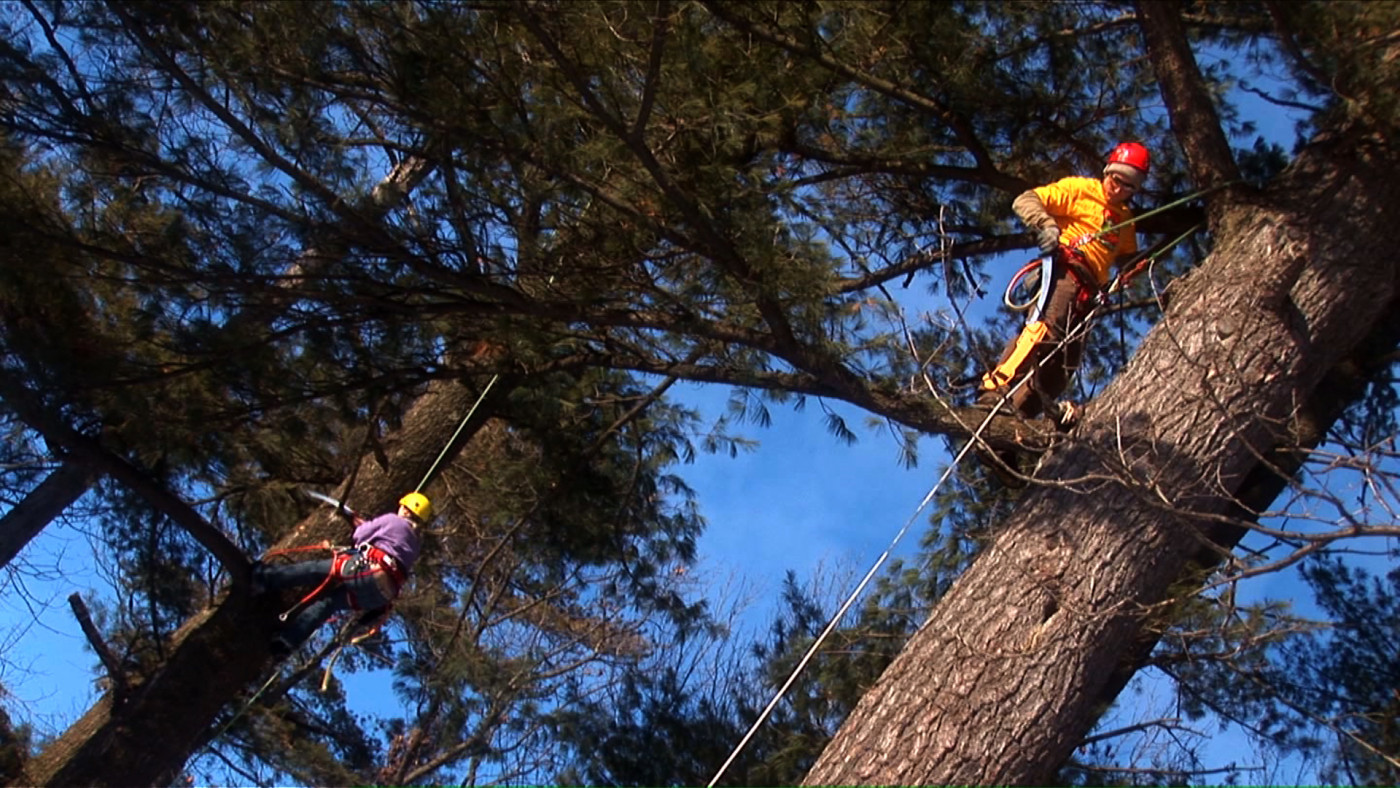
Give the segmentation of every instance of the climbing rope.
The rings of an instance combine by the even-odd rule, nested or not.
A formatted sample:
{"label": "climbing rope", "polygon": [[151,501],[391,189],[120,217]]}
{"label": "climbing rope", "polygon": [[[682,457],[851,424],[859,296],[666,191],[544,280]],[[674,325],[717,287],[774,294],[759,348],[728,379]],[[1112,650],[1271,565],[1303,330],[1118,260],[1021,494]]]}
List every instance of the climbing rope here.
{"label": "climbing rope", "polygon": [[[364,633],[354,634],[354,630],[362,628],[366,625],[365,616],[358,616],[338,632],[334,640],[336,647],[332,653],[330,662],[325,669],[320,687],[321,692],[327,691],[334,666],[340,655],[346,645],[357,646],[366,639],[374,635],[378,630],[378,624]],[[245,715],[282,674],[280,665],[259,688],[206,742],[205,747],[211,746],[216,740],[227,732],[241,717]],[[367,651],[365,652],[382,659],[382,656]],[[376,619],[383,620],[379,615]]]}
{"label": "climbing rope", "polygon": [[[420,493],[436,473],[439,465],[488,393],[500,377],[499,373],[493,375],[478,397],[462,420],[414,491]],[[555,278],[552,274],[548,280],[548,284],[553,284]]]}
{"label": "climbing rope", "polygon": [[[323,673],[320,689],[323,693],[328,691],[334,668],[346,646],[360,647],[360,644],[380,631],[381,626],[391,613],[392,604],[381,610],[364,612],[347,622],[337,634],[335,641],[336,646]],[[362,652],[378,659],[387,661],[385,657],[368,649],[362,649]],[[393,667],[391,660],[388,666]]]}
{"label": "climbing rope", "polygon": [[499,379],[499,374],[494,374],[462,420],[453,434],[448,440],[428,471],[413,492],[420,492],[434,476],[440,464],[487,394]]}
{"label": "climbing rope", "polygon": [[1133,224],[1147,218],[1170,210],[1178,206],[1223,189],[1243,183],[1241,180],[1231,180],[1191,193],[1173,201],[1133,216],[1125,221],[1103,228],[1092,237],[1096,238]]}
{"label": "climbing rope", "polygon": [[1104,294],[1109,295],[1115,294],[1123,289],[1128,281],[1144,268],[1148,267],[1159,258],[1173,249],[1187,238],[1204,228],[1206,223],[1202,222],[1191,227],[1153,253],[1136,262],[1131,268],[1118,273],[1113,282],[1105,289]]}
{"label": "climbing rope", "polygon": [[707,788],[713,788],[781,700],[829,636],[921,514],[955,470],[970,449],[982,442],[982,434],[1010,397],[1030,380],[1034,369],[1022,376],[989,411],[987,415],[972,433],[971,437],[958,452],[891,541],[805,653],[788,677],[707,785]]}
{"label": "climbing rope", "polygon": [[1012,396],[1030,381],[1041,364],[1070,341],[1078,338],[1089,322],[1087,317],[1065,337],[1055,349],[1043,355],[1030,370],[1026,371],[992,406],[981,422],[972,432],[970,438],[955,455],[947,467],[894,537],[804,654],[788,677],[709,782],[706,788],[713,788],[736,759],[819,650],[826,639],[839,623],[917,519],[959,465],[970,449],[979,444],[984,445],[982,434]]}
{"label": "climbing rope", "polygon": [[[982,436],[987,427],[1009,401],[1011,397],[1031,380],[1036,370],[1052,355],[1053,351],[1044,355],[995,402],[981,422],[971,433],[971,437],[959,450],[911,515],[906,520],[890,542],[804,654],[792,671],[708,783],[706,788],[713,788],[758,731],[857,599],[944,484],[956,470],[968,451],[980,444],[985,446]],[[913,347],[913,339],[901,311],[899,319],[906,341]],[[1073,331],[1061,341],[1061,346],[1079,335]],[[936,390],[930,385],[936,398]],[[943,403],[951,411],[950,405]]]}
{"label": "climbing rope", "polygon": [[274,682],[281,674],[280,669],[274,671],[264,684],[254,693],[234,715],[209,738],[205,745],[209,746],[230,729],[232,725],[246,713],[259,698]]}

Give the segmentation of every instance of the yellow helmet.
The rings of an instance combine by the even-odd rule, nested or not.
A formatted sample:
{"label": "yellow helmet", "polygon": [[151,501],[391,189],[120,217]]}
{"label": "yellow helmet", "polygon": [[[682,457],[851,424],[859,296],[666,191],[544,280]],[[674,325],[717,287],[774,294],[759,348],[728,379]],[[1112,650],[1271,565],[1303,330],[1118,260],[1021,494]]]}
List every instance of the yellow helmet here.
{"label": "yellow helmet", "polygon": [[426,496],[418,492],[410,492],[400,499],[399,504],[409,509],[417,519],[425,523],[432,518],[434,511],[431,503]]}

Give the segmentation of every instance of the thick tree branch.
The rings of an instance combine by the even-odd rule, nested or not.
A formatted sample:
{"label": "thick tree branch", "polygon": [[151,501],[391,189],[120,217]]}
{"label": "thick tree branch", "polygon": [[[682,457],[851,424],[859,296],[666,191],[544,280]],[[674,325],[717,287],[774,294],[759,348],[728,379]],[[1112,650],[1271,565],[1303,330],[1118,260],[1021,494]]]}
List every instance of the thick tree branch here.
{"label": "thick tree branch", "polygon": [[87,491],[95,476],[91,468],[80,463],[68,461],[52,472],[0,519],[0,567],[7,565],[44,527]]}
{"label": "thick tree branch", "polygon": [[1180,18],[1180,4],[1166,0],[1139,0],[1137,7],[1148,52],[1164,97],[1174,133],[1184,151],[1191,178],[1199,189],[1208,189],[1239,180],[1240,174],[1216,110],[1193,55]]}
{"label": "thick tree branch", "polygon": [[[947,405],[925,395],[887,391],[864,380],[852,388],[817,373],[805,371],[793,373],[746,371],[720,366],[661,361],[644,355],[620,353],[616,355],[576,354],[531,371],[537,373],[560,369],[613,368],[673,377],[695,382],[723,384],[766,391],[781,391],[843,401],[904,426],[930,434],[969,439],[987,417],[988,411],[981,407]],[[1039,453],[1047,450],[1060,433],[1048,418],[1028,420],[1013,414],[997,414],[980,435],[992,447]]]}
{"label": "thick tree branch", "polygon": [[28,426],[40,434],[53,446],[62,447],[74,458],[126,485],[183,528],[215,557],[229,574],[235,589],[244,589],[248,583],[251,564],[241,549],[185,502],[142,469],[108,450],[97,441],[81,433],[47,412],[26,393],[22,384],[7,374],[0,376],[0,396]]}

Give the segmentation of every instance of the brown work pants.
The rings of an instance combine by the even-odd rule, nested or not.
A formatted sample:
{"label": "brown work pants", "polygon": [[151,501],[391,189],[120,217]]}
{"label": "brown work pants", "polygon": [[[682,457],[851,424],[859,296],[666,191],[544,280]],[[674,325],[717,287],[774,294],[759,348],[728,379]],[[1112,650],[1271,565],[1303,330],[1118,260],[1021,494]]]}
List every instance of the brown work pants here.
{"label": "brown work pants", "polygon": [[1053,275],[1043,313],[1031,317],[1020,334],[1008,343],[995,370],[984,376],[982,392],[977,403],[989,406],[997,402],[1030,371],[1032,377],[1011,395],[1004,411],[1015,410],[1030,419],[1038,416],[1063,393],[1081,361],[1085,331],[1076,331],[1092,307],[1092,292],[1080,284],[1080,278],[1090,282],[1086,274],[1074,275],[1062,259],[1057,259],[1053,267]]}

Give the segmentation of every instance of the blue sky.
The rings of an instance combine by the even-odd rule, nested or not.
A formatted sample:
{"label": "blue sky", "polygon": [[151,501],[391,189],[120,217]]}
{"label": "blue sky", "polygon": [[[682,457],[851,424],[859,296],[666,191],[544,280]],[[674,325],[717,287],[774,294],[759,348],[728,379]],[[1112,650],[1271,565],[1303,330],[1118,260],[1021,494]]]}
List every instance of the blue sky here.
{"label": "blue sky", "polygon": [[[821,410],[812,402],[801,412],[774,407],[772,427],[746,426],[741,432],[761,443],[757,449],[735,457],[703,455],[681,472],[699,496],[708,526],[701,542],[701,568],[716,571],[730,566],[745,573],[766,598],[775,599],[785,571],[794,569],[800,577],[809,577],[820,567],[863,572],[888,545],[934,482],[943,452],[932,452],[933,438],[920,442],[926,453],[915,470],[901,467],[898,441],[886,431],[871,431],[865,424],[866,415],[843,403],[826,403],[843,417],[859,438],[855,445],[847,445],[827,431]],[[723,408],[723,392],[690,390],[680,396],[709,415]]]}
{"label": "blue sky", "polygon": [[[95,554],[86,536],[71,527],[57,522],[45,529],[4,571],[0,586],[0,632],[6,633],[0,643],[0,682],[10,694],[3,699],[14,720],[28,720],[42,730],[62,729],[84,712],[95,697],[93,688],[95,656],[84,650],[85,642],[66,600],[75,591],[91,599],[90,590],[108,586],[96,571]],[[40,710],[32,719],[27,715]]]}

